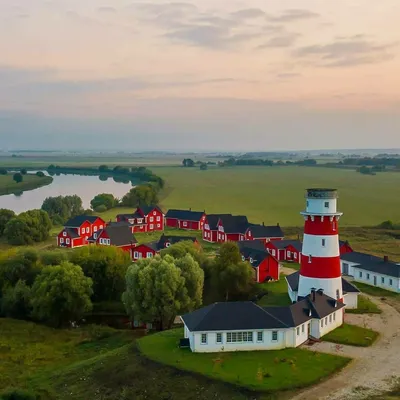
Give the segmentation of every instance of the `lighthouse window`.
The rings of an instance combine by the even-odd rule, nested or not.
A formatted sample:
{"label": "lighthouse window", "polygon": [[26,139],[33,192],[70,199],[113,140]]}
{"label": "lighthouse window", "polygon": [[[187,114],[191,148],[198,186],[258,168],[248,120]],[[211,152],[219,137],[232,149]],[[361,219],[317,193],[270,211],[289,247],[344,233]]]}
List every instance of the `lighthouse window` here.
{"label": "lighthouse window", "polygon": [[322,246],[325,247],[326,241],[326,239],[322,239]]}
{"label": "lighthouse window", "polygon": [[313,256],[309,255],[309,261],[307,262],[311,263],[312,261],[312,257]]}
{"label": "lighthouse window", "polygon": [[336,297],[339,298],[340,294],[339,289],[337,289],[336,292]]}
{"label": "lighthouse window", "polygon": [[325,208],[329,208],[329,202],[325,202],[325,204],[324,202]]}

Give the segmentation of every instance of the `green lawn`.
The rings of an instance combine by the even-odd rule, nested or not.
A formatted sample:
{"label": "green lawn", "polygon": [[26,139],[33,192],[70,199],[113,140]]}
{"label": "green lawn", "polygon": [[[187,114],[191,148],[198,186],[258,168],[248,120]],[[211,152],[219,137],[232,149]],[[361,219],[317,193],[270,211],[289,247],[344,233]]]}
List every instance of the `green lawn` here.
{"label": "green lawn", "polygon": [[290,305],[291,301],[288,295],[287,284],[285,279],[285,275],[281,274],[279,281],[259,284],[257,286],[260,291],[264,290],[268,292],[266,295],[259,300],[258,304],[263,307],[268,306],[281,306]]}
{"label": "green lawn", "polygon": [[337,371],[348,363],[350,359],[337,356],[313,352],[301,349],[288,349],[273,351],[241,352],[221,353],[193,353],[187,349],[178,349],[178,341],[183,335],[183,329],[176,329],[147,336],[138,340],[140,351],[149,359],[181,369],[199,373],[209,377],[234,384],[254,390],[267,391],[275,391],[286,390],[308,386]]}
{"label": "green lawn", "polygon": [[397,293],[390,291],[377,287],[354,281],[355,282],[352,282],[360,291],[373,296],[384,297],[392,297],[396,298],[400,300],[400,293]]}
{"label": "green lawn", "polygon": [[346,313],[361,314],[379,314],[382,312],[380,308],[372,301],[367,297],[359,294],[358,299],[358,305],[357,309],[346,309]]}
{"label": "green lawn", "polygon": [[43,177],[39,177],[33,174],[28,174],[23,176],[23,181],[17,184],[13,179],[13,174],[9,174],[7,175],[0,175],[0,195],[4,195],[11,194],[24,191],[36,189],[36,188],[50,184],[53,180],[53,178],[47,176]]}
{"label": "green lawn", "polygon": [[355,346],[366,347],[372,345],[379,335],[379,333],[371,329],[365,328],[359,326],[347,324],[343,324],[343,325],[337,328],[326,335],[322,339],[323,341],[327,341],[335,343]]}

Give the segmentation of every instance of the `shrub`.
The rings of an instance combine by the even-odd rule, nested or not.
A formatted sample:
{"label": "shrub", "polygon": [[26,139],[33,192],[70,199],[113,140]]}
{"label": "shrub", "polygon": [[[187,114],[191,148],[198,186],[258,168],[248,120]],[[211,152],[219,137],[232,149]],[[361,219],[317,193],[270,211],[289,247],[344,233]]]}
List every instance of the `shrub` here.
{"label": "shrub", "polygon": [[95,209],[95,211],[100,213],[103,212],[107,211],[107,207],[103,204],[98,206]]}
{"label": "shrub", "polygon": [[0,400],[36,400],[37,396],[34,394],[32,392],[18,389],[11,389],[1,394]]}
{"label": "shrub", "polygon": [[15,173],[13,176],[13,180],[17,183],[21,183],[23,181],[23,177],[21,173]]}
{"label": "shrub", "polygon": [[36,171],[36,175],[39,177],[44,177],[45,175],[42,171],[38,171],[37,173]]}
{"label": "shrub", "polygon": [[56,250],[52,250],[50,251],[46,251],[42,253],[41,252],[40,260],[42,264],[46,266],[51,265],[58,265],[62,263],[63,261],[67,261],[67,257],[65,252],[64,251]]}
{"label": "shrub", "polygon": [[7,169],[3,168],[0,168],[0,175],[7,175]]}
{"label": "shrub", "polygon": [[26,175],[27,174],[27,170],[24,168],[20,170],[20,172],[22,175]]}

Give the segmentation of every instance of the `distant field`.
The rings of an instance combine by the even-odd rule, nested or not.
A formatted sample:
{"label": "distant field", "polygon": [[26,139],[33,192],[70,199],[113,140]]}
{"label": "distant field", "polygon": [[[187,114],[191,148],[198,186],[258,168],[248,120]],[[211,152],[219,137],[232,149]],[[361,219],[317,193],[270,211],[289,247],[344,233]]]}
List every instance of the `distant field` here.
{"label": "distant field", "polygon": [[22,182],[16,183],[13,179],[13,174],[6,175],[0,175],[0,195],[12,194],[16,192],[30,190],[43,186],[50,184],[52,182],[53,178],[47,176],[43,177],[39,177],[35,175],[29,174],[24,176]]}
{"label": "distant field", "polygon": [[161,204],[165,209],[174,208],[191,208],[195,210],[205,210],[209,213],[227,213],[247,215],[251,222],[258,223],[274,224],[278,222],[283,226],[301,226],[303,221],[299,213],[305,206],[304,189],[311,187],[331,187],[339,189],[339,210],[345,213],[340,222],[341,226],[374,226],[385,220],[400,221],[400,174],[387,172],[372,176],[362,175],[352,170],[324,168],[290,167],[251,167],[211,168],[206,171],[201,171],[197,168],[167,167],[154,166],[152,170],[166,180],[168,186]]}

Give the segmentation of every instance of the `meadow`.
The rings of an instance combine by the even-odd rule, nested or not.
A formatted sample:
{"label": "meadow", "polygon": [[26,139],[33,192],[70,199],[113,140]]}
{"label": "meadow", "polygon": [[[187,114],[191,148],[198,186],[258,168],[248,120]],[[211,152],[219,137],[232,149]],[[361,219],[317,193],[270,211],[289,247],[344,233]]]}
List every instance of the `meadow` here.
{"label": "meadow", "polygon": [[47,176],[43,177],[39,177],[32,174],[28,174],[23,176],[23,181],[19,183],[15,182],[13,178],[13,174],[9,174],[5,175],[0,175],[0,195],[4,195],[21,192],[23,191],[36,189],[36,188],[47,185],[52,183],[53,178]]}

